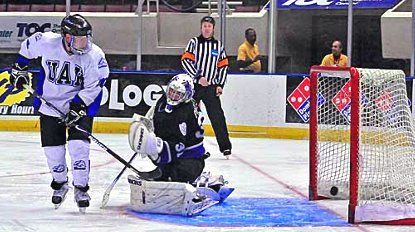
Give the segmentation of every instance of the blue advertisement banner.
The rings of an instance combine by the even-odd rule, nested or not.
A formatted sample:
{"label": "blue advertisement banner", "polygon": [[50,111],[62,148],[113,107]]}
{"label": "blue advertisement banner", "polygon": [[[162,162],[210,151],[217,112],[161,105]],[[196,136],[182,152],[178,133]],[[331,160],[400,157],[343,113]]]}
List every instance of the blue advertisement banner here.
{"label": "blue advertisement banner", "polygon": [[[279,9],[347,9],[349,4],[348,5],[348,0],[279,0],[277,4]],[[353,0],[354,8],[361,9],[379,9],[386,8],[386,9],[394,7],[400,0]],[[269,2],[266,7],[269,8]]]}

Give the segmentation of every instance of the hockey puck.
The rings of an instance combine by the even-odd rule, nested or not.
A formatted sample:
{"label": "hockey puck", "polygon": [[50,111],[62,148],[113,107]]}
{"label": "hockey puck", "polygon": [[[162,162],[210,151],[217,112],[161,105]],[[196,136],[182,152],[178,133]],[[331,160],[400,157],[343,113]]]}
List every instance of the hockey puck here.
{"label": "hockey puck", "polygon": [[338,193],[338,188],[335,186],[333,186],[332,188],[331,186],[330,193],[332,196],[336,196]]}

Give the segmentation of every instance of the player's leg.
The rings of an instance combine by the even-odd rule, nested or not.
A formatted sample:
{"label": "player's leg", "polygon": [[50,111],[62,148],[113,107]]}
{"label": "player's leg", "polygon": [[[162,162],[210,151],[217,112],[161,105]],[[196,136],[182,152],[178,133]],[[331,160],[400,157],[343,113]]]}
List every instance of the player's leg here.
{"label": "player's leg", "polygon": [[171,163],[167,164],[166,164],[158,166],[158,167],[161,171],[162,172],[162,176],[158,178],[154,179],[154,181],[170,181],[171,172],[171,168],[173,167],[171,164]]}
{"label": "player's leg", "polygon": [[203,157],[199,159],[181,159],[174,161],[171,163],[159,166],[162,172],[162,176],[154,181],[169,181],[178,182],[191,183],[199,177],[202,172],[205,165]]}
{"label": "player's leg", "polygon": [[[75,188],[74,192],[75,194],[75,200],[81,212],[84,212],[85,208],[89,206],[90,197],[87,192],[89,189],[88,181],[89,183],[90,162],[89,158],[90,150],[90,141],[87,135],[73,127],[68,129],[68,148],[71,159],[72,172],[73,176],[73,184]],[[83,117],[78,121],[78,125],[90,132],[92,131],[93,119],[89,117]]]}
{"label": "player's leg", "polygon": [[205,166],[205,162],[203,158],[190,158],[188,159],[179,159],[173,163],[171,164],[170,177],[171,181],[176,182],[193,183],[201,174],[202,173]]}
{"label": "player's leg", "polygon": [[216,96],[216,86],[209,86],[209,93],[205,95],[202,100],[205,104],[207,113],[212,125],[219,147],[220,151],[226,156],[230,155],[231,153],[232,146],[230,141],[223,109],[222,108],[220,98]]}
{"label": "player's leg", "polygon": [[206,93],[206,89],[208,88],[202,86],[198,84],[195,84],[195,86],[193,98],[195,100],[197,107],[201,108],[200,107],[199,105],[201,100],[203,98]]}
{"label": "player's leg", "polygon": [[52,203],[54,203],[57,209],[63,201],[69,189],[68,183],[67,170],[67,166],[65,157],[66,149],[65,151],[66,135],[66,126],[60,123],[58,118],[45,115],[40,115],[41,143],[44,150],[44,153],[47,159],[48,166],[51,172],[53,179],[51,185],[52,189],[54,190],[52,198]]}

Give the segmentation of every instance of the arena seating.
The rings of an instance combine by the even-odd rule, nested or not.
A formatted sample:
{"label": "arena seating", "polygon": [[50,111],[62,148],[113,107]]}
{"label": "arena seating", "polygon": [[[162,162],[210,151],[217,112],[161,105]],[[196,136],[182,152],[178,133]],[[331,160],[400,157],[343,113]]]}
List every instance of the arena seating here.
{"label": "arena seating", "polygon": [[[71,12],[134,12],[137,8],[137,1],[135,0],[88,0],[72,0]],[[19,1],[1,0],[0,3],[0,12],[6,12],[4,11],[15,12],[64,12],[66,9],[65,1],[63,0],[30,1],[26,0]],[[235,5],[232,11],[237,12],[258,12],[258,6]],[[173,10],[164,5],[160,1],[159,10],[161,12],[174,12]],[[155,12],[157,7],[153,4],[149,6],[151,12]],[[174,5],[175,8],[181,9],[181,5]],[[146,4],[144,4],[143,11],[147,10]]]}

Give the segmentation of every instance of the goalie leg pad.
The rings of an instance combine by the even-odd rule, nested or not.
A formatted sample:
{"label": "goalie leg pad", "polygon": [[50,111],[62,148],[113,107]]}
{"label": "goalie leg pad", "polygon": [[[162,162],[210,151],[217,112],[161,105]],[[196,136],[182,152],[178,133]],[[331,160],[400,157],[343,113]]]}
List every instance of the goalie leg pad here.
{"label": "goalie leg pad", "polygon": [[148,181],[142,180],[137,177],[130,175],[128,178],[131,190],[131,206],[134,211],[146,213],[152,213],[171,214],[187,216],[192,216],[218,203],[218,201],[212,199],[204,196],[199,196],[196,189],[191,185],[186,183],[172,182],[164,182]]}

